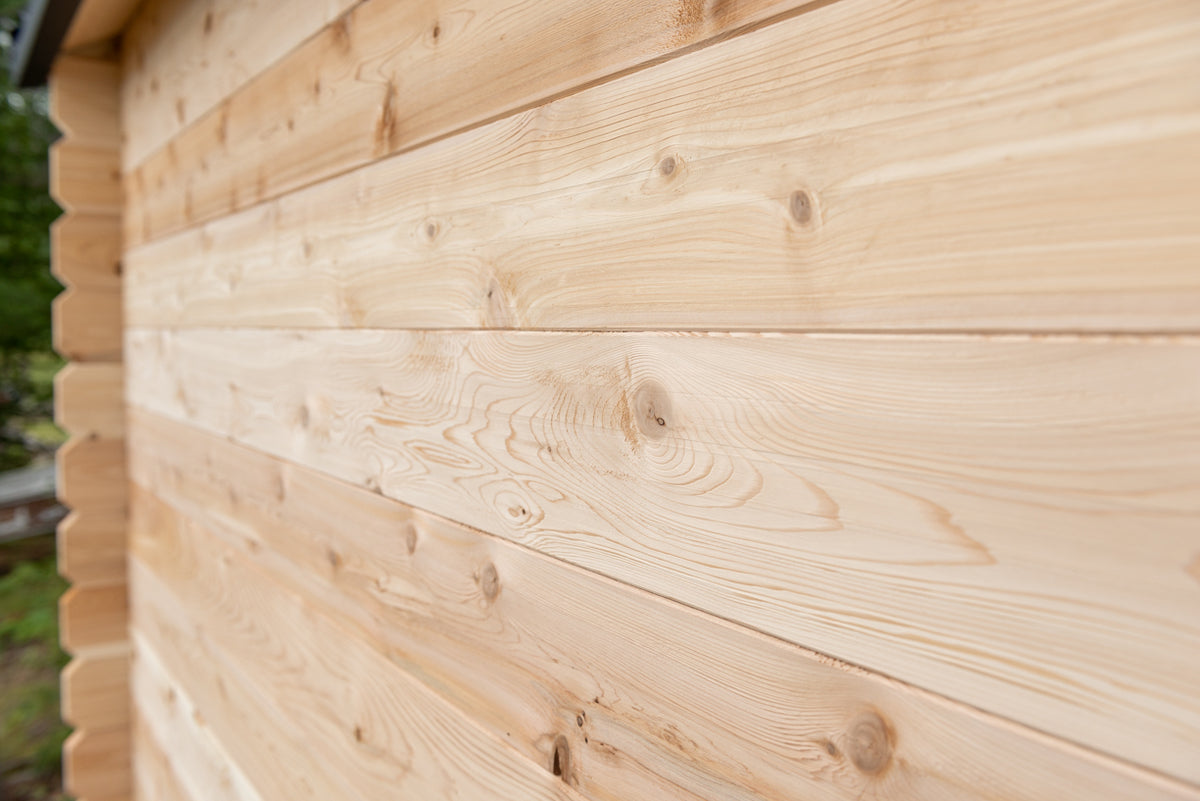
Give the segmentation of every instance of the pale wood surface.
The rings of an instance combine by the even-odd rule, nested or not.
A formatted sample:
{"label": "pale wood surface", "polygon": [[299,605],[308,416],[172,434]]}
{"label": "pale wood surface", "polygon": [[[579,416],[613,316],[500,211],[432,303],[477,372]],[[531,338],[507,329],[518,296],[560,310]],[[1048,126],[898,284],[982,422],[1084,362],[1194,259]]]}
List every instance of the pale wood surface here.
{"label": "pale wood surface", "polygon": [[69,508],[99,512],[119,512],[125,508],[125,452],[123,439],[109,439],[90,436],[73,437],[59,449],[57,461],[56,493],[60,501]]}
{"label": "pale wood surface", "polygon": [[[175,543],[141,527],[139,515],[131,528],[131,573],[135,597],[135,631],[140,655],[150,647],[188,691],[264,798],[382,798],[545,799],[578,800],[579,796],[561,779],[488,734],[353,635],[262,574],[250,572],[226,548],[217,546],[205,553],[177,548]],[[207,704],[201,696],[213,682],[227,688],[220,704]],[[261,734],[235,731],[238,716],[252,716]],[[308,791],[273,792],[268,787],[290,784]],[[234,745],[250,736],[251,747],[243,750]]]}
{"label": "pale wood surface", "polygon": [[[845,0],[142,247],[127,254],[130,324],[438,328],[876,328],[1125,330],[1200,329],[1200,145],[1200,14],[1193,2],[1008,2],[965,9],[954,3]],[[184,200],[182,181],[199,209],[202,184],[223,175],[221,148],[202,146],[209,168],[190,172],[183,160],[161,193],[132,191],[129,223],[167,213]],[[271,182],[284,173],[277,160],[315,174],[333,145],[322,138],[301,153],[273,147],[258,136],[231,134],[231,144],[253,149],[226,169],[247,182],[258,168]],[[341,111],[317,119],[332,131],[347,121]],[[227,186],[220,201],[245,194]]]}
{"label": "pale wood surface", "polygon": [[121,363],[74,363],[66,365],[54,378],[55,420],[57,424],[77,437],[96,437],[118,439],[124,436],[125,421],[124,394],[124,372]]}
{"label": "pale wood surface", "polygon": [[1174,338],[970,337],[241,331],[130,331],[129,402],[538,549],[600,573],[1108,752],[1192,780],[1200,776],[1194,756],[1200,717],[1195,689],[1200,668],[1200,580],[1188,569],[1200,547],[1200,404],[1200,341]]}
{"label": "pale wood surface", "polygon": [[143,4],[125,32],[122,47],[124,74],[121,99],[125,126],[125,145],[121,157],[126,170],[135,166],[221,102],[360,0],[290,0],[286,3],[239,0],[154,0]]}
{"label": "pale wood surface", "polygon": [[[139,784],[147,788],[161,786],[163,791],[141,795],[146,801],[181,797],[201,801],[261,801],[260,795],[209,726],[204,710],[197,706],[178,682],[172,679],[153,652],[142,643],[135,642],[134,669],[129,679],[137,709],[137,722],[134,735],[136,745],[134,772]],[[261,754],[268,746],[264,744],[257,751]]]}
{"label": "pale wood surface", "polygon": [[85,509],[72,511],[59,525],[56,545],[58,568],[61,575],[76,584],[107,584],[124,581],[125,573],[126,510],[123,505],[106,509]]}
{"label": "pale wood surface", "polygon": [[101,730],[77,730],[69,736],[63,746],[63,781],[65,791],[83,801],[124,801],[130,798],[133,789],[130,762],[130,730],[127,725]]}
{"label": "pale wood surface", "polygon": [[122,32],[141,0],[82,0],[64,40],[62,49],[68,51],[87,47],[113,38]]}
{"label": "pale wood surface", "polygon": [[[73,361],[56,380],[56,417],[72,436],[56,455],[58,498],[72,510],[58,530],[59,572],[76,583],[59,599],[60,641],[75,656],[62,675],[63,716],[77,728],[63,746],[64,782],[67,792],[81,801],[124,801],[132,796],[130,724],[127,676],[128,657],[124,530],[126,487],[121,356],[120,217],[123,211],[120,165],[119,89],[120,69],[115,60],[59,56],[50,74],[49,100],[52,116],[64,135],[50,149],[50,192],[65,212],[53,228],[52,270],[69,288],[53,302],[53,340],[56,351]],[[102,13],[97,2],[84,2],[73,30],[90,43],[117,33],[101,30],[129,10],[127,2],[108,2]]]}
{"label": "pale wood surface", "polygon": [[51,271],[62,283],[77,287],[94,287],[107,290],[118,289],[121,285],[121,223],[119,214],[68,214],[59,218],[51,225]]}
{"label": "pale wood surface", "polygon": [[59,606],[60,639],[64,650],[75,655],[112,655],[127,652],[128,597],[126,583],[74,585],[60,597]]}
{"label": "pale wood surface", "polygon": [[[175,774],[171,758],[148,731],[146,722],[138,715],[134,718],[132,735],[133,747],[133,778],[135,797],[139,801],[207,801],[190,795]],[[130,681],[139,680],[139,674],[135,672]],[[175,745],[174,753],[178,753],[179,747]]]}
{"label": "pale wood surface", "polygon": [[117,151],[104,147],[73,142],[69,138],[56,141],[49,150],[51,196],[64,211],[82,213],[106,213],[120,207],[122,200],[121,174]]}
{"label": "pale wood surface", "polygon": [[[662,600],[308,470],[146,413],[132,412],[132,480],[149,489],[132,491],[142,528],[187,569],[193,550],[210,551],[209,534],[238,558],[258,565],[313,607],[333,617],[531,759],[543,759],[548,732],[564,736],[579,790],[590,798],[854,799],[863,798],[983,799],[1200,797],[1200,791],[1166,784],[1018,727]],[[854,736],[878,719],[891,734],[890,751],[869,763],[870,745]]]}
{"label": "pale wood surface", "polygon": [[113,89],[120,84],[120,66],[112,59],[85,58],[64,55],[55,60],[48,79],[50,116],[64,137],[75,143],[99,147],[115,152],[121,147],[121,135],[119,127],[119,97]]}
{"label": "pale wood surface", "polygon": [[710,5],[698,0],[607,0],[602,8],[590,0],[547,0],[515,3],[510,0],[451,0],[434,4],[375,0],[358,5],[191,126],[127,175],[131,202],[125,228],[130,244],[232,211],[398,151],[514,111],[771,16],[804,7],[811,0],[748,0]]}
{"label": "pale wood surface", "polygon": [[73,659],[62,672],[62,718],[72,727],[96,730],[117,727],[128,727],[130,723],[129,662],[128,653],[99,656],[86,655]]}
{"label": "pale wood surface", "polygon": [[61,355],[70,360],[84,362],[119,362],[122,357],[122,294],[116,287],[75,287],[66,290],[54,299],[52,332],[54,348]]}

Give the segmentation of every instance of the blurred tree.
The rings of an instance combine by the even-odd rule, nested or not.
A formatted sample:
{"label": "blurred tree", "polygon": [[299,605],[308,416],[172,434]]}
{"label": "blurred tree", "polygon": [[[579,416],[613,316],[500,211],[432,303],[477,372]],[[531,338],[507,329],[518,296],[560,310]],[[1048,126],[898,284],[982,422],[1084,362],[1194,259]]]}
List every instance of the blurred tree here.
{"label": "blurred tree", "polygon": [[[51,350],[50,302],[61,289],[49,272],[49,225],[60,212],[48,194],[47,148],[58,134],[48,117],[48,101],[44,90],[16,90],[6,69],[0,69],[0,470],[23,465],[30,459],[28,439],[16,425],[15,419],[44,416],[49,412],[49,388],[30,379],[30,357]],[[23,0],[0,0],[0,63],[6,65]]]}

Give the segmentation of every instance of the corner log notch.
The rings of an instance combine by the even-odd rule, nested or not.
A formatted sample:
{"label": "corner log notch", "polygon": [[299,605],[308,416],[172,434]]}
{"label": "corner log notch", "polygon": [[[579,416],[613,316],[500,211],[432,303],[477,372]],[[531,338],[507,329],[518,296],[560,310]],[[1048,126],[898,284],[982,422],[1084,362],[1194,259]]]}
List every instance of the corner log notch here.
{"label": "corner log notch", "polygon": [[55,350],[71,361],[55,380],[56,421],[72,435],[58,455],[58,496],[71,511],[58,530],[59,570],[73,585],[59,602],[62,646],[74,657],[62,674],[63,717],[75,730],[64,746],[64,779],[67,792],[86,801],[115,801],[132,795],[130,732],[128,612],[125,566],[127,502],[124,421],[120,249],[122,198],[120,168],[119,65],[113,61],[62,55],[54,64],[49,80],[51,117],[64,135],[51,148],[51,192],[64,211],[52,231],[52,272],[66,287],[53,306]]}

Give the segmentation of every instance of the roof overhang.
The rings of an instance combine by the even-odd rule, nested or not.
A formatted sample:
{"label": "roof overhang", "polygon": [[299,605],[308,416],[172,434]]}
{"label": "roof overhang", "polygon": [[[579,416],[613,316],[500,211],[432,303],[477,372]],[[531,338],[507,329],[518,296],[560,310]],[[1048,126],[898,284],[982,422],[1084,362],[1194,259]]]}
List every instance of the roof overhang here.
{"label": "roof overhang", "polygon": [[45,84],[52,64],[66,37],[82,0],[32,0],[25,7],[10,55],[9,67],[14,83],[20,88],[29,88]]}

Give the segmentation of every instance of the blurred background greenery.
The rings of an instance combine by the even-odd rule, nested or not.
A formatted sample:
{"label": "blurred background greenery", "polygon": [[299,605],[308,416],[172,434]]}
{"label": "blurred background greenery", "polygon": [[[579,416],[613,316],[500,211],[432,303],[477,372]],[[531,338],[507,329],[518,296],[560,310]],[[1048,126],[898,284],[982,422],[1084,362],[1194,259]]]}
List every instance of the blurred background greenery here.
{"label": "blurred background greenery", "polygon": [[[58,134],[48,118],[46,92],[16,90],[6,68],[0,71],[0,473],[47,461],[65,437],[52,423],[52,380],[62,363],[51,348],[50,302],[61,289],[49,272],[49,225],[60,212],[48,195],[47,147]],[[0,800],[61,799],[60,752],[67,730],[59,718],[58,673],[67,660],[58,645],[56,602],[66,585],[56,574],[53,535],[0,543]],[[23,0],[0,0],[0,58],[6,66]]]}

